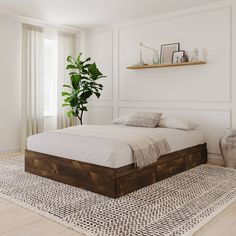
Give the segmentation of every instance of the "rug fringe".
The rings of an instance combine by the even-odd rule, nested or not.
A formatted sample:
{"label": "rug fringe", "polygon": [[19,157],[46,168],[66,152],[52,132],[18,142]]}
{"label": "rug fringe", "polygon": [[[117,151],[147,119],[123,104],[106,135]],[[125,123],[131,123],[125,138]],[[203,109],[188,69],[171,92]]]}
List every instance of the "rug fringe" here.
{"label": "rug fringe", "polygon": [[222,212],[227,208],[231,206],[236,200],[236,196],[232,199],[226,204],[220,207],[212,214],[205,219],[205,220],[198,224],[193,228],[189,231],[183,234],[182,236],[191,236],[195,234],[199,230],[203,227],[214,218]]}
{"label": "rug fringe", "polygon": [[9,197],[9,196],[2,193],[0,193],[0,197],[7,201],[17,205],[20,207],[25,208],[23,209],[29,210],[53,222],[59,223],[59,224],[77,232],[81,234],[83,234],[83,236],[94,236],[94,234],[88,232],[80,228],[79,227],[72,224],[67,223],[64,221],[53,215],[40,210],[31,206],[16,199]]}

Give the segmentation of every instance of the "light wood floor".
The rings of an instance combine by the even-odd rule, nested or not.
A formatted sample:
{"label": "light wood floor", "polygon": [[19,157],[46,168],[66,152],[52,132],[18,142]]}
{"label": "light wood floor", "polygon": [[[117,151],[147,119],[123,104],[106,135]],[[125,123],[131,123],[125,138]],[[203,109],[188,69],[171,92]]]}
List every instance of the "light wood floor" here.
{"label": "light wood floor", "polygon": [[[59,236],[80,236],[82,235],[63,226],[38,215],[28,210],[18,206],[5,200],[0,197],[0,235],[3,236]],[[195,236],[236,236],[236,202],[235,202],[221,213],[218,215],[196,233]]]}

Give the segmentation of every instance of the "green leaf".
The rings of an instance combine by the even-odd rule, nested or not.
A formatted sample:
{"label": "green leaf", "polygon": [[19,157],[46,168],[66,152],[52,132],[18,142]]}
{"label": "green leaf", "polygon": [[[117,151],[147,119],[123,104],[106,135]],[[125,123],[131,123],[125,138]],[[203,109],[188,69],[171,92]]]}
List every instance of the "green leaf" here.
{"label": "green leaf", "polygon": [[78,53],[80,54],[77,56],[77,63],[79,64],[81,60],[81,57],[82,53]]}
{"label": "green leaf", "polygon": [[63,87],[71,88],[72,90],[72,87],[70,85],[64,84]]}
{"label": "green leaf", "polygon": [[70,75],[78,74],[78,73],[73,71],[68,74]]}
{"label": "green leaf", "polygon": [[72,98],[70,97],[68,97],[64,99],[64,102],[68,103],[69,102],[70,102]]}
{"label": "green leaf", "polygon": [[73,65],[75,65],[75,61],[72,56],[68,56],[67,58],[67,62]]}
{"label": "green leaf", "polygon": [[94,63],[90,65],[88,69],[88,71],[91,73],[89,74],[95,75],[97,72],[97,67],[95,63]]}
{"label": "green leaf", "polygon": [[107,77],[103,75],[99,75],[98,78],[98,79],[105,78]]}
{"label": "green leaf", "polygon": [[61,95],[64,96],[70,96],[70,93],[66,92],[62,92]]}
{"label": "green leaf", "polygon": [[89,57],[87,58],[85,58],[87,59],[83,61],[82,64],[83,64],[91,60],[91,58]]}
{"label": "green leaf", "polygon": [[78,98],[76,97],[74,97],[70,100],[70,104],[72,108],[73,107],[77,106],[78,102]]}
{"label": "green leaf", "polygon": [[88,111],[87,108],[88,107],[82,107],[81,110],[84,111]]}
{"label": "green leaf", "polygon": [[80,98],[79,101],[80,104],[83,105],[88,103],[87,100],[84,100]]}
{"label": "green leaf", "polygon": [[93,94],[95,94],[98,99],[100,97],[100,93],[96,92]]}
{"label": "green leaf", "polygon": [[75,111],[72,112],[73,116],[77,117],[78,115],[79,114]]}
{"label": "green leaf", "polygon": [[82,77],[78,74],[74,74],[72,75],[71,76],[71,82],[74,89],[77,89],[79,85],[81,78]]}
{"label": "green leaf", "polygon": [[80,92],[80,89],[75,89],[77,90],[73,90],[71,94],[72,97],[76,96],[77,98]]}
{"label": "green leaf", "polygon": [[66,68],[67,69],[77,69],[77,66],[70,64],[68,64]]}
{"label": "green leaf", "polygon": [[81,95],[81,98],[85,100],[87,100],[93,93],[94,92],[90,90],[85,92],[84,91]]}
{"label": "green leaf", "polygon": [[70,106],[70,104],[62,104],[62,107]]}
{"label": "green leaf", "polygon": [[71,117],[71,116],[73,112],[72,110],[71,110],[67,112],[67,116],[70,117]]}
{"label": "green leaf", "polygon": [[[81,69],[82,74],[86,75],[90,75],[89,71],[84,67],[83,67],[82,71]],[[90,66],[89,64],[88,68]]]}

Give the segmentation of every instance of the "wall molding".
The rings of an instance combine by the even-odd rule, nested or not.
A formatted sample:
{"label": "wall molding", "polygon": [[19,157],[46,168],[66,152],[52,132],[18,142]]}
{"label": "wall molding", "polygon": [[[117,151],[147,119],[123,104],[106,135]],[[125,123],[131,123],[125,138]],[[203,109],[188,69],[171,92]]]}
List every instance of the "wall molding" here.
{"label": "wall molding", "polygon": [[159,109],[164,110],[178,110],[195,111],[202,111],[219,112],[232,112],[232,109],[222,109],[206,108],[182,108],[174,107],[176,108],[172,107],[151,107],[135,106],[125,106],[121,105],[123,106],[119,106],[119,109],[142,109],[147,110],[151,109],[155,110]]}
{"label": "wall molding", "polygon": [[[111,36],[112,40],[111,45],[112,53],[111,70],[111,83],[112,91],[111,98],[109,99],[103,99],[102,97],[98,99],[100,100],[98,101],[111,102],[113,101],[114,94],[113,96],[114,92],[113,83],[113,76],[114,72],[113,67],[114,55],[114,51],[113,36],[114,38],[113,33],[113,28],[105,28],[107,29],[103,29],[88,31],[85,33],[85,37],[94,36],[92,35],[100,34],[108,32],[111,32]],[[91,102],[98,100],[94,98],[91,98],[90,101],[93,101]]]}
{"label": "wall molding", "polygon": [[233,49],[233,19],[232,10],[232,6],[233,5],[229,6],[230,14],[230,85],[229,83],[230,87],[230,102],[233,102],[233,51],[232,53]]}
{"label": "wall molding", "polygon": [[174,101],[170,102],[154,101],[156,100],[151,101],[141,100],[135,101],[137,100],[133,100],[131,101],[119,101],[118,106],[134,106],[140,107],[138,106],[149,107],[168,107],[187,108],[192,108],[196,109],[200,108],[209,109],[207,108],[214,109],[224,109],[229,110],[233,108],[233,103],[227,103],[229,102],[221,103],[216,102],[212,103],[203,102],[205,103],[196,102],[198,103],[190,102],[187,103],[183,102],[176,102]]}
{"label": "wall molding", "polygon": [[150,110],[162,110],[179,111],[191,111],[208,112],[228,112],[230,117],[229,123],[229,127],[232,128],[232,109],[220,109],[208,108],[206,109],[202,108],[185,108],[161,107],[152,107],[134,106],[119,106],[118,110],[118,114],[120,117],[120,110],[123,109],[133,109]]}
{"label": "wall molding", "polygon": [[[209,161],[215,161],[222,162],[222,158],[219,152],[218,145],[218,139],[223,131],[224,127],[231,127],[235,126],[235,100],[234,87],[235,87],[233,62],[234,58],[234,47],[233,40],[235,36],[235,25],[236,9],[232,6],[236,7],[235,3],[233,1],[229,0],[196,7],[150,17],[139,19],[121,24],[113,25],[112,32],[113,32],[112,53],[113,57],[112,64],[113,81],[112,96],[113,100],[105,101],[101,99],[98,104],[92,104],[91,107],[102,107],[112,109],[113,113],[113,119],[120,115],[123,109],[123,114],[136,109],[149,110],[161,110],[171,112],[186,111],[186,116],[193,117],[196,113],[199,119],[199,123],[206,128],[209,145],[208,154],[209,152]],[[207,96],[207,92],[205,89],[203,100],[199,100],[199,97],[194,94],[193,99],[179,99],[181,100],[168,99],[144,99],[149,97],[146,93],[143,99],[134,99],[128,94],[133,92],[131,86],[123,95],[121,90],[122,82],[125,82],[122,77],[124,68],[121,67],[123,61],[121,52],[126,53],[122,50],[123,28],[128,30],[141,25],[174,19],[195,14],[211,12],[213,16],[221,16],[225,24],[227,30],[221,32],[225,32],[225,37],[219,40],[227,49],[224,54],[227,63],[218,63],[224,66],[221,76],[226,73],[222,73],[227,71],[227,83],[225,82],[223,96],[218,96],[216,92],[219,90],[214,90],[213,99],[209,96]],[[96,32],[92,31],[88,34],[98,33],[112,30],[110,29],[101,29]],[[208,112],[217,112],[210,114],[209,122],[205,123],[204,119],[208,117]],[[217,84],[222,86],[223,82],[221,79]],[[215,113],[217,119],[215,124],[214,121]],[[174,97],[178,98],[178,94],[174,94]],[[209,78],[208,82],[214,84]],[[212,69],[217,68],[213,64]],[[219,122],[219,128],[215,127]],[[215,34],[219,31],[212,31]],[[214,124],[210,125],[212,120]],[[203,16],[207,19],[207,15]],[[202,46],[205,42],[201,42]],[[212,64],[210,60],[208,64]],[[213,12],[219,10],[219,15],[218,12]],[[200,15],[195,17],[202,17]],[[209,130],[207,129],[209,124]]]}
{"label": "wall molding", "polygon": [[[165,15],[156,16],[134,21],[133,22],[120,25],[118,25],[118,55],[117,55],[119,63],[118,66],[119,66],[118,81],[118,101],[127,102],[133,101],[137,101],[144,102],[142,101],[151,102],[165,102],[169,103],[170,102],[193,103],[231,103],[232,101],[232,67],[232,45],[233,39],[232,34],[233,36],[232,29],[232,3],[228,2],[222,2],[224,3],[216,4],[212,4],[195,8],[188,10],[184,10],[180,12],[174,13],[165,14]],[[209,12],[214,11],[220,9],[228,9],[230,14],[229,13],[230,30],[229,34],[230,48],[230,53],[229,51],[230,59],[229,57],[230,63],[230,68],[229,87],[230,85],[229,92],[229,99],[221,100],[213,100],[215,101],[209,100],[181,100],[161,99],[154,100],[152,99],[121,99],[120,90],[121,92],[120,83],[120,69],[121,71],[120,64],[120,30],[125,28],[129,28],[145,24],[157,22],[180,17],[187,16],[194,14],[199,14],[205,12]],[[183,11],[187,11],[187,13],[183,13]]]}
{"label": "wall molding", "polygon": [[113,110],[113,105],[112,104],[108,105],[98,104],[100,105],[96,104],[97,105],[93,104],[91,105],[86,106],[88,107],[95,108],[93,107],[98,108],[106,108],[111,109],[112,108]]}
{"label": "wall molding", "polygon": [[[121,111],[122,109],[131,110],[131,111],[136,109],[139,110],[149,110],[156,111],[154,110],[167,111],[182,111],[186,112],[190,111],[197,112],[211,112],[228,113],[229,117],[229,121],[227,123],[229,128],[232,128],[232,109],[217,109],[211,108],[207,109],[201,108],[182,108],[164,107],[166,108],[160,107],[162,108],[157,107],[153,107],[131,106],[119,106],[118,112],[118,116],[121,116]],[[215,148],[217,147],[218,149],[218,141],[215,147],[208,148],[208,153],[210,154],[214,154],[219,155],[220,153],[220,151]]]}
{"label": "wall molding", "polygon": [[151,23],[158,21],[161,21],[189,15],[207,12],[208,11],[212,11],[224,8],[231,7],[232,7],[232,1],[226,0],[221,2],[206,4],[201,6],[174,11],[156,15],[150,17],[146,17],[134,20],[119,24],[117,24],[114,26],[121,28],[119,29],[133,27],[139,25]]}
{"label": "wall molding", "polygon": [[39,26],[48,27],[52,27],[58,30],[65,30],[70,32],[75,33],[79,36],[85,32],[85,29],[83,28],[75,27],[71,27],[69,26],[56,24],[47,22],[48,21],[40,20],[35,18],[23,16],[17,14],[13,14],[8,12],[2,11],[0,11],[0,14],[3,15],[15,18],[18,22],[23,23],[34,24]]}
{"label": "wall molding", "polygon": [[94,29],[89,29],[85,30],[85,35],[88,36],[95,34],[103,33],[109,31],[113,31],[113,27],[106,27],[102,28],[94,28],[96,29],[92,28]]}

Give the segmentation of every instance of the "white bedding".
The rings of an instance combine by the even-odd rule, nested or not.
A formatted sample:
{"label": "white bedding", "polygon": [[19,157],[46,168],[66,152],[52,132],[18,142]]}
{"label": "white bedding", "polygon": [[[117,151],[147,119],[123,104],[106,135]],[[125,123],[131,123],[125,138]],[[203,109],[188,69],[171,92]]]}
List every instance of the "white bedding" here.
{"label": "white bedding", "polygon": [[[133,154],[130,146],[124,143],[105,139],[97,138],[85,137],[61,133],[55,132],[47,132],[31,136],[27,140],[27,149],[29,150],[57,156],[89,163],[113,168],[117,168],[134,163]],[[166,138],[170,146],[172,152],[186,148],[196,145],[205,143],[205,139],[202,131],[198,130],[192,130],[186,131],[174,129],[162,128],[152,128],[153,132],[157,132],[162,135]]]}

